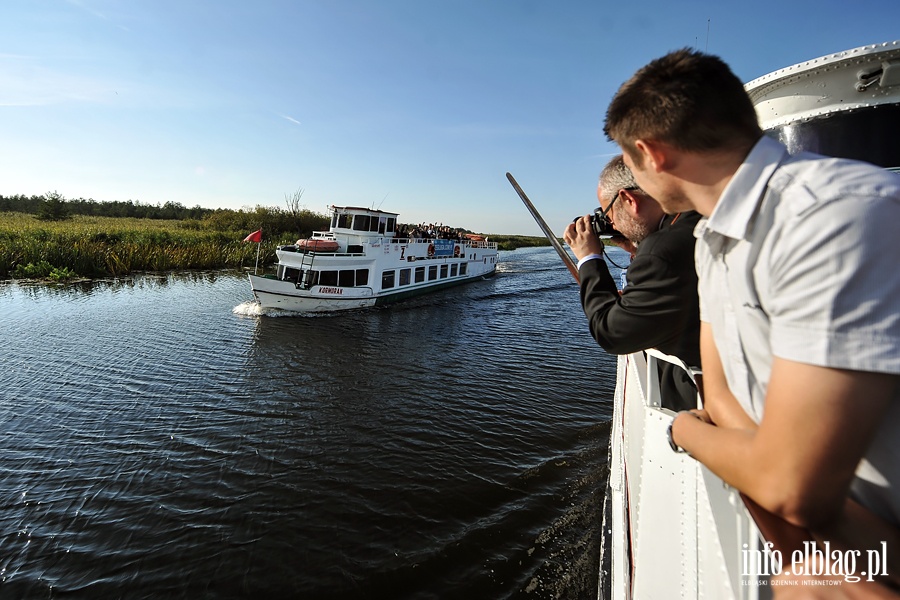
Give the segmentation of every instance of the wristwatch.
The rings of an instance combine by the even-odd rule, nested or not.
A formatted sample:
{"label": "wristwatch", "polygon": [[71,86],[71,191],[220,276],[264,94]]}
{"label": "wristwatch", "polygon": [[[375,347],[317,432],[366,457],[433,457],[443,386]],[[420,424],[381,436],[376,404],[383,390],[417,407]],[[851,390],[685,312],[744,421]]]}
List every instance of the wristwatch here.
{"label": "wristwatch", "polygon": [[681,413],[679,412],[674,416],[667,429],[667,440],[669,445],[673,452],[680,453],[685,453],[686,451],[682,448],[681,448],[674,442],[672,432],[674,421]]}
{"label": "wristwatch", "polygon": [[674,442],[672,434],[672,429],[675,419],[677,419],[680,414],[686,413],[697,419],[702,421],[701,417],[692,411],[690,410],[682,410],[675,414],[667,429],[667,440],[670,447],[675,453],[686,453],[687,451],[680,447]]}

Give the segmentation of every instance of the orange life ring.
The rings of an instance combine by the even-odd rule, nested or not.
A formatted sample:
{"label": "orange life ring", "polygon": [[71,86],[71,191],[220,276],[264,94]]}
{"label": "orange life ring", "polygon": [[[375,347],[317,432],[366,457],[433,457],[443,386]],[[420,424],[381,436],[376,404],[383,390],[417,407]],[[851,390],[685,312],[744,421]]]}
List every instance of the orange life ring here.
{"label": "orange life ring", "polygon": [[435,252],[435,248],[434,244],[429,244],[427,251],[428,256],[430,257],[434,256]]}
{"label": "orange life ring", "polygon": [[456,245],[454,251],[454,257],[459,257],[461,254],[461,247],[458,245]]}

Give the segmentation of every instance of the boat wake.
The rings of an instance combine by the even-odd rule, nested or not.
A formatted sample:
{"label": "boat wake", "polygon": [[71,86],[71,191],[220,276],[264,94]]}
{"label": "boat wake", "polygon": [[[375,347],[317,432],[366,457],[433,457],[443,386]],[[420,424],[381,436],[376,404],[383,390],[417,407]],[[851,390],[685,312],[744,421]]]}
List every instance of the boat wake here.
{"label": "boat wake", "polygon": [[232,309],[233,314],[244,316],[261,316],[267,313],[267,310],[262,307],[258,301],[253,300],[243,302]]}
{"label": "boat wake", "polygon": [[508,265],[504,263],[500,263],[497,268],[497,273],[510,274],[546,272],[551,272],[566,271],[563,264],[544,267],[540,267],[532,268],[526,265],[524,266],[515,265],[517,266]]}
{"label": "boat wake", "polygon": [[233,314],[248,317],[319,317],[332,315],[336,313],[320,313],[284,310],[270,307],[262,307],[258,301],[254,300],[250,300],[241,303],[232,309]]}
{"label": "boat wake", "polygon": [[573,286],[567,282],[563,284],[543,286],[528,289],[518,290],[507,292],[499,292],[491,293],[481,297],[473,298],[477,301],[490,300],[495,300],[500,298],[521,297],[528,295],[537,295],[571,288]]}
{"label": "boat wake", "polygon": [[266,316],[269,317],[286,316],[287,312],[272,308],[264,308],[257,300],[250,300],[241,303],[232,309],[233,314],[250,317]]}

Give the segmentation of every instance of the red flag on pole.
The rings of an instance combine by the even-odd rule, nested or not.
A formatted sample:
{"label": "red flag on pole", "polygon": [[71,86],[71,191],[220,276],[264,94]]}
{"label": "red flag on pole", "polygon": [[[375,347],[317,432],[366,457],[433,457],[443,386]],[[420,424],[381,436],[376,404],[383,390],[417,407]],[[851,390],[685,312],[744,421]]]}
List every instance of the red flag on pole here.
{"label": "red flag on pole", "polygon": [[262,231],[260,228],[259,230],[255,231],[247,236],[243,241],[248,242],[261,243]]}

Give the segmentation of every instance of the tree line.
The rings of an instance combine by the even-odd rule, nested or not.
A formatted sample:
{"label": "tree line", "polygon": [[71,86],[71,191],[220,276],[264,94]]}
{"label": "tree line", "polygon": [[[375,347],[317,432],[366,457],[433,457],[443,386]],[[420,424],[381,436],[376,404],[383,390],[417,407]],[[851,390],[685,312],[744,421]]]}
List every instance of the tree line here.
{"label": "tree line", "polygon": [[97,201],[93,199],[66,199],[56,192],[50,192],[45,195],[27,195],[0,196],[0,212],[17,212],[38,215],[48,201],[63,201],[68,215],[77,215],[181,220],[186,219],[201,219],[216,211],[196,206],[190,209],[177,202],[167,202],[163,204],[144,204],[138,201]]}
{"label": "tree line", "polygon": [[163,204],[147,204],[136,201],[97,201],[93,199],[67,199],[57,192],[49,192],[44,195],[26,195],[0,196],[0,212],[14,212],[34,215],[38,220],[51,221],[66,220],[75,215],[102,217],[147,219],[181,221],[181,227],[233,232],[263,230],[264,237],[289,236],[305,237],[316,231],[328,229],[330,217],[299,206],[297,193],[292,199],[286,196],[287,208],[258,206],[239,210],[203,208],[199,206],[189,208],[180,203],[170,201]]}

